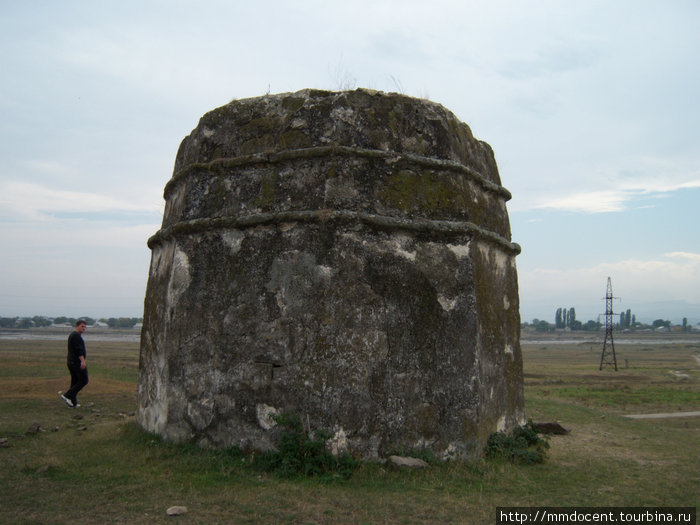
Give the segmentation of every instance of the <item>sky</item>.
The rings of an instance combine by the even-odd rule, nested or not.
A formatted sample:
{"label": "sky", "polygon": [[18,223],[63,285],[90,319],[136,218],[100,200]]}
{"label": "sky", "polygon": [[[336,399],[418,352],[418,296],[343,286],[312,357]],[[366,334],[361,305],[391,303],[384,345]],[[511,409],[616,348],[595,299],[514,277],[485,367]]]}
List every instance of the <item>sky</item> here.
{"label": "sky", "polygon": [[333,90],[367,88],[429,99],[445,106],[494,149],[503,185],[514,195],[508,206],[513,240],[523,247],[517,260],[522,320],[543,319],[553,322],[557,307],[575,308],[579,320],[597,319],[604,310],[607,278],[611,276],[617,311],[631,310],[641,322],[659,318],[700,324],[700,57],[700,2],[693,0],[472,1],[354,0],[265,1],[183,0],[26,1],[0,0],[0,279],[0,316],[141,317],[151,255],[145,241],[159,229],[164,206],[163,188],[171,176],[177,147],[203,114],[234,99],[313,88]]}

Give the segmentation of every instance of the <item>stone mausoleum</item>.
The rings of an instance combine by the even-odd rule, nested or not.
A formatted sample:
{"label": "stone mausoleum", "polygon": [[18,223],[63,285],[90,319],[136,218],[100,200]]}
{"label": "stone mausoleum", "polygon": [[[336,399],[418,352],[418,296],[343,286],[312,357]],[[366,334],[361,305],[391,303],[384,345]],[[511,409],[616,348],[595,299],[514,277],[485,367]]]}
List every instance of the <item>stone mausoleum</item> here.
{"label": "stone mausoleum", "polygon": [[164,189],[166,204],[162,227],[148,242],[152,252],[142,331],[137,419],[143,428],[175,442],[191,441],[208,446],[264,450],[273,447],[279,431],[274,414],[298,414],[310,428],[327,430],[334,435],[329,447],[368,459],[415,448],[428,448],[441,458],[478,454],[490,433],[524,423],[518,288],[515,259],[521,248],[512,242],[506,204],[511,194],[502,186],[491,147],[473,137],[469,127],[438,103],[362,89],[342,92],[310,90],[233,101],[204,115],[179,148],[172,177]]}

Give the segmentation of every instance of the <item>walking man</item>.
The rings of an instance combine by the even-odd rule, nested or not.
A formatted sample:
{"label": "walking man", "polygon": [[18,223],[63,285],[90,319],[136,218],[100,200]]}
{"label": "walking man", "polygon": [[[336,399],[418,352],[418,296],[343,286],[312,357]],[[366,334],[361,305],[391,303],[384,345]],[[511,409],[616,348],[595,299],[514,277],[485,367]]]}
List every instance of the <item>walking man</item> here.
{"label": "walking man", "polygon": [[71,385],[68,391],[61,395],[61,397],[69,407],[75,408],[80,406],[77,402],[77,393],[88,384],[88,372],[86,362],[86,348],[82,335],[86,329],[86,322],[83,320],[78,320],[74,331],[69,335],[68,342],[67,364],[71,377]]}

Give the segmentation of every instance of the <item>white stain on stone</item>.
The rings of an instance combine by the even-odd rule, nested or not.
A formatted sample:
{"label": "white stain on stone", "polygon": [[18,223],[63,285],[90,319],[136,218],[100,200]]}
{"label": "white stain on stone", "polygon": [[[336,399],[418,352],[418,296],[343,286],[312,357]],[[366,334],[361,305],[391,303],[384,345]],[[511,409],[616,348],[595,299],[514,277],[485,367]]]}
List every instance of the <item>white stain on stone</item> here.
{"label": "white stain on stone", "polygon": [[232,230],[221,234],[222,241],[230,250],[231,254],[236,254],[240,249],[242,241],[244,237],[243,231],[236,230]]}
{"label": "white stain on stone", "polygon": [[275,427],[278,424],[275,420],[275,416],[279,415],[279,411],[275,407],[265,404],[261,403],[256,405],[256,413],[259,425],[265,430],[269,430]]}
{"label": "white stain on stone", "polygon": [[497,424],[497,430],[498,432],[502,432],[506,430],[506,416],[501,416],[498,421]]}
{"label": "white stain on stone", "polygon": [[416,450],[421,450],[429,448],[435,443],[435,439],[427,439],[424,437],[420,437],[414,444],[413,448]]}
{"label": "white stain on stone", "polygon": [[307,128],[308,124],[306,120],[299,118],[294,118],[289,126],[293,129],[300,129]]}
{"label": "white stain on stone", "polygon": [[187,411],[187,417],[196,430],[203,430],[213,421],[214,415],[214,400],[209,397],[205,397],[189,403],[188,402],[186,413]]}
{"label": "white stain on stone", "polygon": [[155,246],[152,252],[151,262],[150,269],[150,275],[153,275],[155,277],[160,277],[163,272],[163,254],[165,250],[165,244]]}
{"label": "white stain on stone", "polygon": [[479,242],[477,245],[482,256],[488,261],[490,266],[501,275],[505,274],[506,268],[512,264],[512,258],[498,248],[494,247],[487,243]]}
{"label": "white stain on stone", "polygon": [[452,460],[459,459],[463,455],[460,451],[462,447],[458,446],[455,442],[449,444],[445,450],[443,451],[442,456],[443,460]]}
{"label": "white stain on stone", "polygon": [[504,295],[503,298],[503,306],[505,310],[509,310],[511,305],[509,299],[507,295]]}
{"label": "white stain on stone", "polygon": [[414,251],[411,252],[404,249],[404,245],[407,240],[405,236],[395,236],[390,242],[388,249],[396,254],[409,260],[415,263],[416,257],[416,252]]}
{"label": "white stain on stone", "polygon": [[450,299],[443,295],[438,295],[437,299],[444,311],[452,311],[455,307],[457,302],[457,298]]}
{"label": "white stain on stone", "polygon": [[353,109],[349,107],[335,107],[331,112],[331,118],[334,120],[338,120],[349,123],[353,123],[355,119],[355,113]]}
{"label": "white stain on stone", "polygon": [[140,424],[147,430],[154,433],[162,434],[166,430],[167,426],[168,400],[164,394],[160,394],[152,400],[148,406],[141,407],[137,413],[137,418]]}
{"label": "white stain on stone", "polygon": [[191,281],[189,260],[185,252],[176,247],[174,251],[172,262],[171,273],[167,294],[167,302],[168,306],[173,307],[189,286]]}
{"label": "white stain on stone", "polygon": [[504,349],[505,354],[507,355],[514,356],[514,352],[512,346],[509,344],[507,344]]}
{"label": "white stain on stone", "polygon": [[458,258],[469,257],[470,247],[469,243],[465,244],[447,244],[447,248],[455,254]]}
{"label": "white stain on stone", "polygon": [[324,279],[329,279],[333,274],[333,268],[328,266],[318,265],[317,266],[318,276]]}
{"label": "white stain on stone", "polygon": [[329,447],[332,454],[336,456],[345,453],[348,449],[348,441],[347,436],[342,426],[327,443]]}

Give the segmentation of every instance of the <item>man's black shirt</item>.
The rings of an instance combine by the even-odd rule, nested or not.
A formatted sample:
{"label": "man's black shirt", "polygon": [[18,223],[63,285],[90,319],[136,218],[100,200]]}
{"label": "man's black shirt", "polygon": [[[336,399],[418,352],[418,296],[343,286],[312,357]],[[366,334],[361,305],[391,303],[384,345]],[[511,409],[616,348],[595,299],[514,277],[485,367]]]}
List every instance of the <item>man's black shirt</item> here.
{"label": "man's black shirt", "polygon": [[68,339],[68,344],[67,365],[80,365],[80,356],[86,357],[86,349],[84,341],[80,333],[73,331]]}

